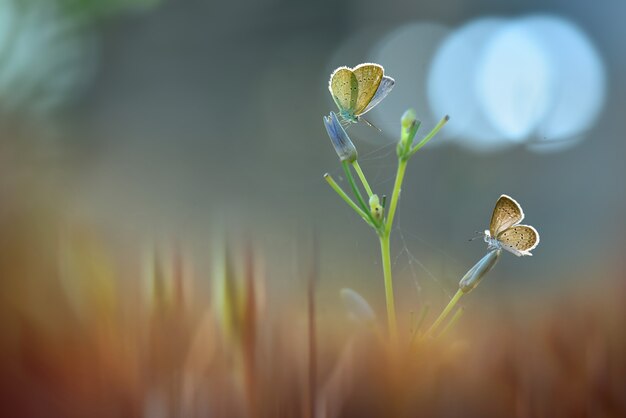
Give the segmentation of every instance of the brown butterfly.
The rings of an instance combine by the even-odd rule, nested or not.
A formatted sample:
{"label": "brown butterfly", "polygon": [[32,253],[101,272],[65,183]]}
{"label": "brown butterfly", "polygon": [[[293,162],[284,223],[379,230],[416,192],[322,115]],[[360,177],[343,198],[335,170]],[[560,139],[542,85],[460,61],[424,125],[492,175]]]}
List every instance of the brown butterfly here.
{"label": "brown butterfly", "polygon": [[384,75],[384,69],[380,64],[364,63],[352,68],[343,66],[338,68],[331,74],[329,82],[329,90],[339,110],[339,115],[344,124],[356,123],[361,119],[371,126],[374,126],[361,116],[377,105],[387,96],[394,86],[395,82],[393,78]]}
{"label": "brown butterfly", "polygon": [[520,205],[512,198],[506,195],[501,195],[496,204],[492,216],[489,229],[484,231],[484,239],[490,249],[504,249],[518,256],[532,256],[530,251],[537,247],[539,240],[539,235],[535,228],[531,226],[518,224],[524,219],[524,214]]}

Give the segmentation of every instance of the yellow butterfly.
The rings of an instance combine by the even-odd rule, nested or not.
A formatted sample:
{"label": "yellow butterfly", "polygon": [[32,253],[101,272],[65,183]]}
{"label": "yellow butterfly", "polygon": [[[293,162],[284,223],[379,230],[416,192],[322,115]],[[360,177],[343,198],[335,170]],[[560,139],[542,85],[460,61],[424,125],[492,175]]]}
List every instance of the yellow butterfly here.
{"label": "yellow butterfly", "polygon": [[[394,79],[384,75],[384,69],[381,65],[369,63],[362,63],[353,68],[343,66],[338,68],[331,74],[329,82],[329,90],[339,110],[339,115],[344,123],[356,123],[360,120],[361,116],[370,110],[383,100],[389,93],[392,89],[395,83]],[[364,119],[365,123],[371,124]]]}
{"label": "yellow butterfly", "polygon": [[539,240],[539,235],[535,228],[531,226],[518,224],[524,219],[524,214],[520,205],[512,198],[506,195],[501,195],[496,204],[492,216],[489,229],[484,231],[484,239],[490,249],[504,249],[518,256],[532,256],[530,251],[537,247]]}

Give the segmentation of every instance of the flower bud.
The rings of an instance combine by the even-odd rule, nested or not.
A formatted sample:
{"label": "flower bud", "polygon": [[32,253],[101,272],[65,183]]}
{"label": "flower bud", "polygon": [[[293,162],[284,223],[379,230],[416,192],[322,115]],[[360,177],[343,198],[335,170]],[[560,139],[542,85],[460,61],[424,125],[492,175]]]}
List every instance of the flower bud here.
{"label": "flower bud", "polygon": [[370,197],[369,201],[370,211],[374,219],[378,220],[382,219],[383,215],[383,208],[380,203],[379,197],[375,194],[374,194]]}
{"label": "flower bud", "polygon": [[494,267],[500,257],[501,251],[500,249],[495,249],[491,251],[475,264],[464,276],[459,283],[459,287],[465,294],[468,293],[477,287],[482,278]]}
{"label": "flower bud", "polygon": [[405,131],[406,130],[412,127],[417,121],[417,115],[415,110],[411,108],[410,108],[404,112],[401,118],[402,127]]}
{"label": "flower bud", "polygon": [[417,115],[415,110],[411,108],[405,111],[401,119],[401,138],[397,148],[397,155],[402,158],[407,155],[410,150],[419,127],[420,123],[417,119]]}
{"label": "flower bud", "polygon": [[331,111],[329,116],[323,118],[326,129],[337,154],[342,162],[346,161],[350,163],[354,162],[357,158],[357,150],[348,136],[345,130],[341,125],[335,113]]}

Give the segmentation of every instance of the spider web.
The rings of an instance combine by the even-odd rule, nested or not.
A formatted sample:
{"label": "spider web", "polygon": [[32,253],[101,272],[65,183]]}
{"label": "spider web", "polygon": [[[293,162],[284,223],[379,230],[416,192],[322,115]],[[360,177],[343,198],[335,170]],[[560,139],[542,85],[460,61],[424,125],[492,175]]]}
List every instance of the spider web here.
{"label": "spider web", "polygon": [[[445,263],[460,264],[457,260],[444,250],[434,245],[426,239],[416,234],[408,232],[402,225],[403,214],[402,195],[401,195],[396,211],[392,233],[392,240],[400,243],[400,249],[392,258],[392,267],[396,275],[404,276],[408,273],[412,280],[418,299],[422,292],[422,280],[427,279],[433,281],[448,297],[452,297],[449,286],[442,278]],[[396,143],[394,142],[377,148],[359,157],[359,159],[367,173],[370,183],[374,189],[391,191],[395,180],[395,168],[397,163],[394,158],[390,160],[390,155],[395,155]],[[418,244],[428,247],[433,253],[438,255],[441,262],[441,268],[429,266],[417,256],[415,248]],[[391,196],[387,195],[388,203]],[[392,166],[394,170],[389,170]]]}
{"label": "spider web", "polygon": [[[413,283],[417,298],[421,299],[424,280],[431,280],[448,298],[452,297],[449,283],[444,278],[447,263],[460,267],[460,262],[444,250],[417,234],[410,232],[402,226],[403,214],[402,194],[397,206],[392,233],[392,246],[400,243],[400,250],[394,255],[392,247],[392,267],[395,277],[406,277],[407,272]],[[383,194],[387,194],[387,202],[389,203],[396,174],[396,163],[395,155],[397,143],[391,142],[359,155],[359,160],[374,191],[378,193],[381,198]],[[425,246],[435,254],[429,263],[418,257],[416,247]],[[345,186],[347,182],[342,168],[338,167],[331,174]],[[363,222],[351,216],[350,224]],[[362,190],[359,180],[355,178],[358,187]],[[351,190],[347,187],[346,192],[351,195]],[[441,266],[434,266],[429,264],[437,264],[437,261]],[[357,238],[357,248],[361,244]]]}
{"label": "spider web", "polygon": [[[441,279],[441,274],[436,274],[433,268],[427,266],[420,259],[413,248],[416,246],[415,242],[418,241],[432,250],[440,256],[442,262],[445,263],[446,259],[456,262],[450,255],[443,250],[433,245],[427,240],[418,235],[407,232],[402,226],[402,219],[401,206],[399,203],[395,217],[395,224],[393,227],[393,235],[399,237],[401,248],[391,265],[401,274],[405,274],[409,272],[415,287],[418,297],[421,295],[422,289],[421,281],[424,277],[435,282],[445,295],[451,298],[452,296],[444,280]],[[443,272],[443,264],[440,270]]]}

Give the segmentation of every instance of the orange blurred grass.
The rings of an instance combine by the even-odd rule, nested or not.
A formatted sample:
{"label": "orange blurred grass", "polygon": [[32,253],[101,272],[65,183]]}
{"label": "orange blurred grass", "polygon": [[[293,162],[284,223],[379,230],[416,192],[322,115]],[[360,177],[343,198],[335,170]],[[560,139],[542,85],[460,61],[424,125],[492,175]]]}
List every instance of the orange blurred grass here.
{"label": "orange blurred grass", "polygon": [[[105,417],[134,416],[303,417],[526,416],[626,416],[626,332],[624,328],[626,289],[623,277],[598,285],[572,288],[560,296],[546,295],[531,305],[520,299],[508,308],[503,301],[469,310],[457,327],[442,338],[422,341],[412,353],[403,344],[393,348],[372,332],[347,321],[339,298],[323,302],[325,309],[311,322],[312,304],[320,304],[310,280],[317,280],[307,268],[301,272],[299,293],[290,301],[277,300],[263,272],[260,252],[249,245],[228,247],[223,258],[215,257],[212,264],[225,263],[228,274],[205,272],[192,275],[191,262],[180,247],[149,249],[148,262],[140,251],[123,256],[101,234],[83,227],[68,227],[44,210],[5,212],[1,224],[0,256],[2,332],[0,336],[1,357],[2,417]],[[218,309],[216,287],[204,288],[193,283],[224,281],[230,292],[219,297],[232,299]]]}

